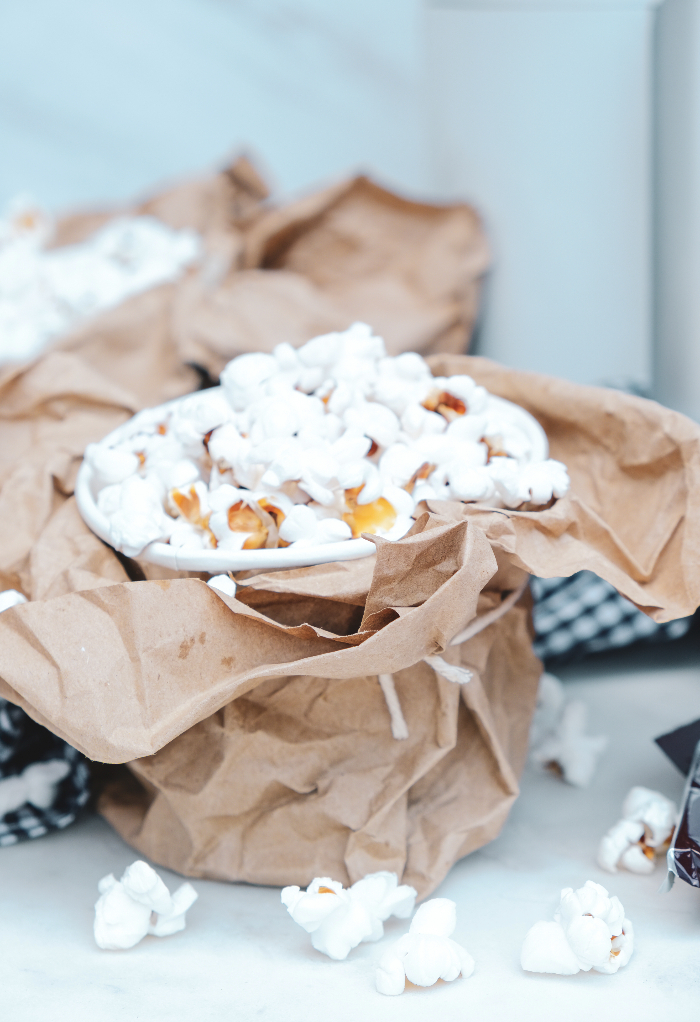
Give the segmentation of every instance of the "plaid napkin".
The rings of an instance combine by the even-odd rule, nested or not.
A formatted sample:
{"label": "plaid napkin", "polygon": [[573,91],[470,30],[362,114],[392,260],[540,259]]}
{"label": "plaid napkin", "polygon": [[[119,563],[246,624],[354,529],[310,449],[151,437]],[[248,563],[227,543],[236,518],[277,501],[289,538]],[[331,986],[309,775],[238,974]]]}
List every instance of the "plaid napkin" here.
{"label": "plaid napkin", "polygon": [[40,809],[28,803],[0,817],[0,847],[16,843],[22,839],[40,837],[52,830],[64,828],[74,821],[79,810],[87,803],[90,792],[90,774],[86,759],[78,751],[34,721],[20,708],[0,698],[0,780],[19,774],[30,764],[58,759],[67,761],[70,767],[69,773],[57,785],[53,804],[47,809]]}
{"label": "plaid napkin", "polygon": [[534,601],[533,617],[536,636],[533,649],[542,660],[565,656],[572,659],[577,656],[622,647],[640,640],[665,641],[681,637],[689,630],[692,616],[663,624],[657,624],[616,591],[613,586],[589,571],[581,571],[567,578],[532,578],[531,585]]}

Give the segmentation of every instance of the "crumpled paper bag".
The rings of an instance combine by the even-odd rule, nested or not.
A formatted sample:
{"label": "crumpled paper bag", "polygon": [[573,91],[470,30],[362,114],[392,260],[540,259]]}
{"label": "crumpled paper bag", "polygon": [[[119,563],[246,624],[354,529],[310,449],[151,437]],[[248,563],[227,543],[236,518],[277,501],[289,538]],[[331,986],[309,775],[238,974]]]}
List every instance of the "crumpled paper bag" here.
{"label": "crumpled paper bag", "polygon": [[487,389],[526,408],[541,424],[549,438],[550,456],[566,463],[571,479],[570,493],[547,510],[534,512],[490,511],[455,502],[430,502],[435,511],[454,519],[468,518],[485,531],[495,549],[502,550],[513,563],[540,577],[568,576],[584,568],[596,573],[659,623],[691,615],[700,603],[700,426],[688,418],[654,402],[610,389],[583,386],[533,373],[514,371],[483,358],[437,355],[429,360],[434,374],[468,373]]}
{"label": "crumpled paper bag", "polygon": [[[74,505],[73,482],[86,443],[99,438],[135,411],[191,389],[198,376],[182,360],[195,361],[203,377],[241,350],[310,336],[332,307],[339,327],[371,308],[373,276],[386,284],[384,331],[390,351],[465,342],[477,261],[466,239],[478,229],[464,212],[421,212],[360,180],[279,212],[262,208],[259,183],[232,169],[227,176],[152,200],[175,226],[199,224],[209,247],[204,266],[179,282],[139,296],[87,325],[29,365],[5,370],[0,379],[0,582],[24,590],[32,601],[0,616],[0,693],[95,760],[130,764],[130,780],[106,791],[102,810],[129,841],[157,860],[189,874],[302,885],[320,872],[350,881],[373,869],[394,869],[426,896],[458,857],[495,837],[517,792],[540,669],[531,651],[526,598],[467,642],[449,646],[467,624],[497,609],[528,573],[562,575],[590,567],[659,621],[692,613],[700,600],[694,569],[698,544],[698,426],[652,402],[506,369],[482,359],[435,355],[435,373],[467,372],[494,392],[528,407],[550,436],[552,454],[569,464],[572,494],[540,513],[477,509],[457,503],[435,502],[408,538],[393,544],[376,539],[377,555],[366,560],[244,577],[236,599],[220,596],[197,579],[119,556],[87,530]],[[395,741],[377,675],[392,674],[410,736]],[[460,687],[424,662],[427,655],[470,668],[473,679]],[[403,316],[407,291],[423,296],[422,313]],[[381,266],[370,254],[381,241]],[[451,252],[461,269],[448,272]]]}
{"label": "crumpled paper bag", "polygon": [[[455,860],[497,835],[517,792],[541,667],[531,649],[527,599],[459,648],[449,642],[475,615],[490,612],[526,575],[497,560],[483,531],[473,525],[424,514],[408,538],[396,543],[376,539],[376,558],[254,576],[243,581],[236,598],[223,597],[195,578],[104,584],[31,603],[0,617],[0,692],[92,758],[115,763],[127,761],[139,785],[114,781],[103,796],[101,810],[129,842],[160,863],[190,875],[278,884],[307,883],[321,871],[349,882],[380,868],[399,872],[425,896],[437,885]],[[410,737],[396,741],[377,676],[391,672]],[[463,687],[444,678],[422,659],[436,655],[473,672]],[[96,557],[99,541],[84,534],[76,573],[92,563],[92,582],[108,564]]]}

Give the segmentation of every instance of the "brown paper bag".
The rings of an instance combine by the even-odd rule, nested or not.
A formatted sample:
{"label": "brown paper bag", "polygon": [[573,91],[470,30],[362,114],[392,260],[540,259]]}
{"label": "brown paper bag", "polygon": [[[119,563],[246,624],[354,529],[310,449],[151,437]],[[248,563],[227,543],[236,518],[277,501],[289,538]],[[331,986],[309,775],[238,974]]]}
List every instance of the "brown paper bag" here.
{"label": "brown paper bag", "polygon": [[[138,297],[88,325],[29,366],[6,371],[0,379],[0,573],[5,585],[21,586],[33,602],[0,615],[0,694],[98,761],[131,764],[132,787],[111,787],[103,809],[134,845],[183,872],[279,883],[304,883],[318,872],[353,880],[370,869],[395,868],[425,896],[455,859],[495,836],[517,791],[539,667],[531,652],[525,598],[471,639],[449,645],[471,621],[507,608],[526,571],[559,576],[590,567],[660,621],[691,613],[700,601],[694,567],[698,545],[698,426],[650,402],[506,369],[483,360],[436,355],[434,372],[468,372],[494,392],[524,405],[539,419],[572,476],[572,494],[541,512],[491,511],[437,502],[406,539],[392,544],[376,540],[377,556],[362,561],[253,576],[234,599],[219,596],[195,577],[180,577],[116,555],[83,525],[70,495],[82,450],[139,408],[190,390],[196,377],[182,359],[193,358],[211,372],[237,351],[310,335],[314,316],[340,327],[369,308],[388,317],[383,328],[391,352],[410,345],[424,351],[466,333],[478,259],[469,255],[476,225],[465,213],[410,206],[360,180],[280,212],[263,210],[259,184],[231,173],[199,187],[153,200],[176,227],[197,221],[213,256],[206,272]],[[391,675],[410,737],[396,741],[380,676]],[[474,674],[465,686],[445,679],[435,655]],[[384,280],[385,297],[373,296],[373,277]]]}
{"label": "brown paper bag", "polygon": [[[522,603],[458,649],[449,644],[470,620],[505,606],[500,597],[516,590],[525,570],[544,575],[592,568],[657,617],[691,613],[699,600],[691,566],[697,543],[699,429],[687,419],[640,399],[504,369],[480,359],[438,360],[435,371],[467,371],[494,391],[521,403],[539,418],[572,474],[572,495],[541,512],[489,511],[451,502],[437,504],[408,538],[394,544],[377,540],[377,558],[247,578],[236,600],[220,597],[196,578],[165,578],[147,564],[120,559],[82,524],[72,498],[57,506],[32,549],[26,576],[37,600],[0,616],[0,693],[96,760],[131,763],[132,784],[110,787],[102,809],[125,837],[150,856],[186,873],[272,882],[305,882],[318,872],[353,880],[370,869],[396,868],[425,895],[438,883],[455,858],[495,837],[516,794],[539,668],[532,652]],[[392,673],[410,736],[405,742],[392,738],[390,715],[377,678]],[[472,669],[474,680],[459,688],[424,662],[434,654]]]}
{"label": "brown paper bag", "polygon": [[[144,787],[114,783],[103,796],[102,810],[129,842],[156,860],[188,874],[267,883],[306,883],[320,871],[350,881],[376,869],[395,869],[424,895],[434,888],[455,860],[496,835],[516,794],[541,665],[531,652],[527,604],[518,606],[459,648],[448,645],[466,623],[499,607],[501,596],[521,583],[524,572],[498,563],[481,529],[424,514],[410,536],[396,544],[378,540],[376,558],[256,576],[243,583],[237,599],[221,597],[197,579],[95,585],[100,573],[113,570],[97,548],[103,546],[62,509],[56,517],[69,526],[63,548],[77,554],[59,577],[93,587],[25,605],[0,617],[0,692],[93,758],[112,763],[137,758],[129,767]],[[392,673],[409,736],[396,741],[378,675]],[[437,655],[473,672],[464,687],[443,677],[422,658]]]}

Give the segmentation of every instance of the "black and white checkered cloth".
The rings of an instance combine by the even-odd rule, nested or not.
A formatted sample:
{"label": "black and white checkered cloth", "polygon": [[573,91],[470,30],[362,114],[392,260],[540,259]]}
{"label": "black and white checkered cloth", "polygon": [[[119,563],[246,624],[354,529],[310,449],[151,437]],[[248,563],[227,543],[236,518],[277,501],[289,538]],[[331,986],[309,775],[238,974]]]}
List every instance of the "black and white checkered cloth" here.
{"label": "black and white checkered cloth", "polygon": [[693,618],[686,618],[659,625],[619,594],[614,587],[589,571],[581,571],[568,578],[532,578],[531,585],[534,601],[533,617],[536,636],[533,649],[542,660],[565,656],[570,657],[622,647],[640,640],[664,641],[678,638],[686,634]]}
{"label": "black and white checkered cloth", "polygon": [[12,844],[24,839],[40,837],[52,830],[61,829],[72,823],[80,809],[88,802],[90,791],[90,775],[87,761],[78,751],[34,721],[20,708],[0,698],[0,780],[19,775],[31,764],[53,760],[65,760],[69,765],[69,772],[57,785],[52,805],[44,810],[27,803],[0,817],[0,847]]}

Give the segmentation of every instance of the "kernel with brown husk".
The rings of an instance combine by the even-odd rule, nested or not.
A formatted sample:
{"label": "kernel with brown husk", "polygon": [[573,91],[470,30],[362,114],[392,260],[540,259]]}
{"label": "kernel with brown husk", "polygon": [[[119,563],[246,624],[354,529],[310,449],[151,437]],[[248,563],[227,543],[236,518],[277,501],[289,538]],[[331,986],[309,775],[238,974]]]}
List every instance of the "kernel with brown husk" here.
{"label": "kernel with brown husk", "polygon": [[487,464],[492,458],[499,457],[510,457],[509,453],[505,450],[504,442],[501,436],[490,436],[492,437],[482,436],[478,442],[485,445],[487,449]]}
{"label": "kernel with brown husk", "polygon": [[363,533],[376,534],[379,529],[389,530],[395,524],[397,513],[394,507],[383,497],[367,504],[358,504],[358,497],[363,487],[361,486],[345,490],[345,500],[348,511],[342,515],[343,520],[350,526],[353,538],[358,538]]}
{"label": "kernel with brown husk", "polygon": [[233,504],[228,511],[228,527],[232,532],[249,533],[248,537],[243,544],[242,549],[252,550],[265,547],[270,531],[264,526],[261,518],[250,505],[241,500]]}
{"label": "kernel with brown husk", "polygon": [[[288,542],[279,538],[279,530],[286,517],[283,511],[277,506],[265,498],[258,499],[258,505],[263,512],[270,516],[274,524],[276,535],[274,537],[276,547],[285,547],[290,546]],[[268,542],[268,546],[274,545]]]}
{"label": "kernel with brown husk", "polygon": [[466,414],[468,409],[464,401],[447,391],[441,391],[437,388],[433,388],[421,405],[429,411],[437,412],[450,422],[457,418]]}
{"label": "kernel with brown husk", "polygon": [[415,472],[404,488],[408,493],[412,494],[417,481],[427,479],[437,466],[428,462],[424,462]]}
{"label": "kernel with brown husk", "polygon": [[217,539],[209,528],[209,522],[210,514],[203,515],[199,497],[193,484],[185,489],[172,488],[168,493],[166,505],[169,514],[174,517],[182,517],[205,532],[213,548],[217,548]]}

